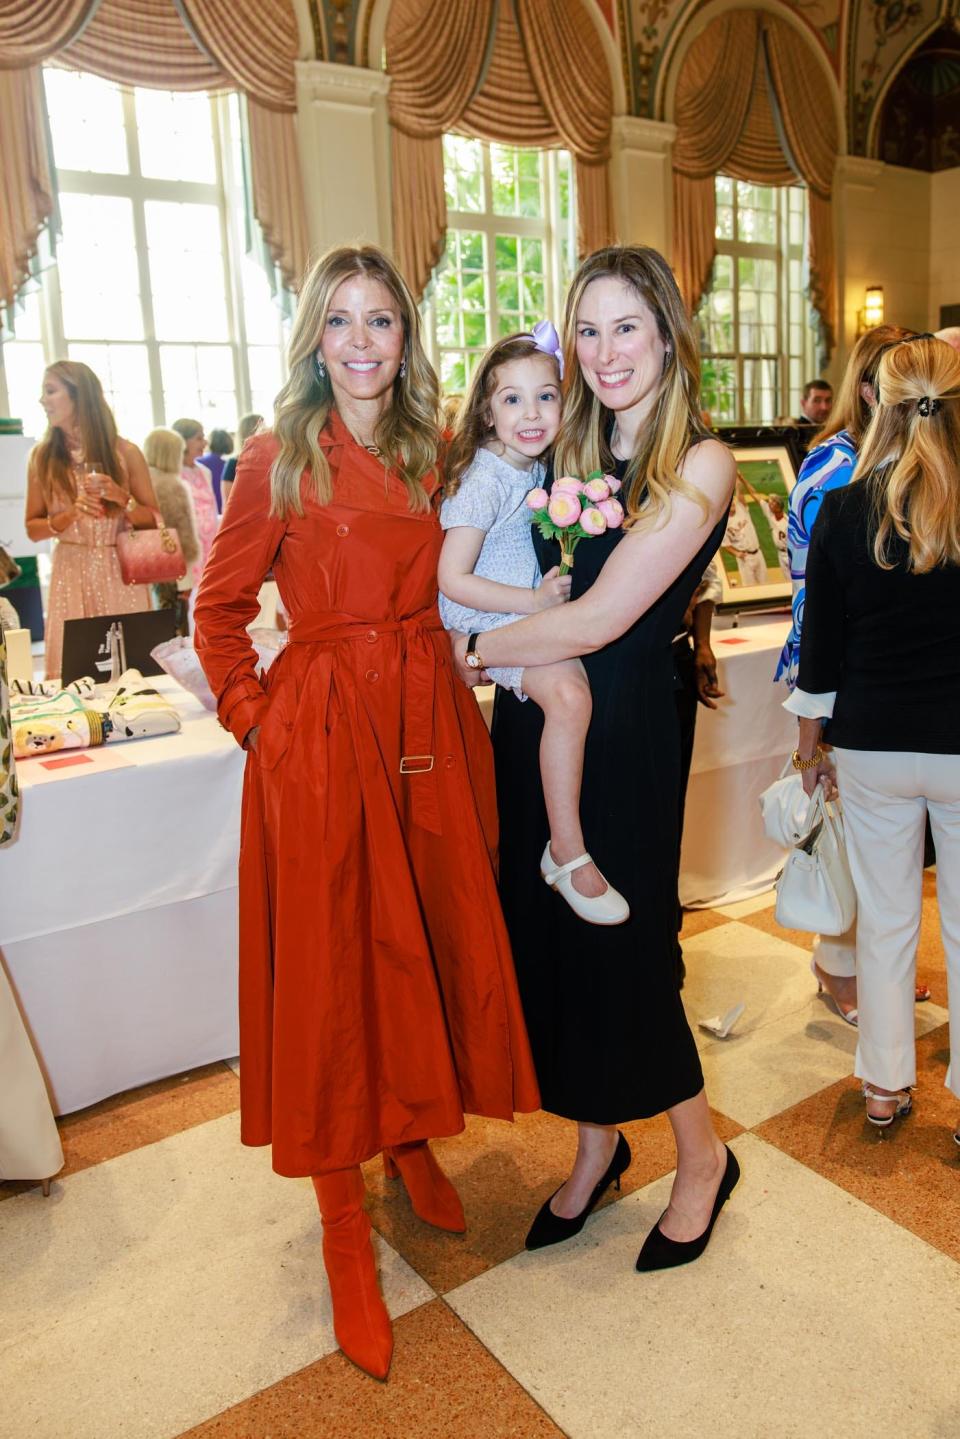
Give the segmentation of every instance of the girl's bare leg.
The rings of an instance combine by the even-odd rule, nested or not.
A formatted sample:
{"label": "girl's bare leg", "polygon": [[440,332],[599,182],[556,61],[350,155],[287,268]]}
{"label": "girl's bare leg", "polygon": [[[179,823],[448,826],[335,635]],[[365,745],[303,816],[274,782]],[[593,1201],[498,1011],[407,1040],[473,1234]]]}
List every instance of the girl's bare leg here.
{"label": "girl's bare leg", "polygon": [[[584,746],[592,712],[592,696],[585,671],[579,659],[524,669],[522,683],[524,691],[543,711],[544,721],[540,749],[540,765],[543,791],[550,829],[550,851],[557,865],[565,864],[583,854],[586,848],[580,821],[580,795],[583,771]],[[608,887],[593,863],[575,870],[571,876],[573,887],[586,897],[599,897]]]}

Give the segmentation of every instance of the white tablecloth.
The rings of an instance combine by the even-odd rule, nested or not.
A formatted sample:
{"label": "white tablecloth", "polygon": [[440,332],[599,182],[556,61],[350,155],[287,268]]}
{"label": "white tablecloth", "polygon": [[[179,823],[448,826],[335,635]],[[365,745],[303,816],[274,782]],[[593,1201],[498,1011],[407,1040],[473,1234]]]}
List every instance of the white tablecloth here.
{"label": "white tablecloth", "polygon": [[19,837],[0,853],[0,953],[30,1029],[58,1113],[66,1113],[134,1085],[236,1053],[237,862],[243,754],[215,717],[165,676],[156,685],[173,699],[184,720],[180,734],[90,751],[90,767],[44,772],[41,758],[17,766],[23,792]]}
{"label": "white tablecloth", "polygon": [[[173,698],[184,719],[181,734],[93,751],[91,766],[53,772],[41,770],[38,758],[21,763],[22,821],[18,839],[0,852],[0,956],[26,1019],[58,1113],[67,1113],[134,1086],[236,1053],[237,865],[243,754],[213,717],[171,680],[163,678],[156,685]],[[768,886],[783,856],[763,835],[756,797],[778,772],[795,739],[795,720],[779,707],[786,692],[771,679],[787,623],[746,621],[738,630],[719,620],[713,637],[726,696],[717,712],[700,710],[688,800],[680,893],[685,905],[709,905],[744,897]]]}
{"label": "white tablecloth", "polygon": [[788,691],[782,683],[773,683],[777,659],[790,626],[788,620],[743,619],[737,628],[722,616],[714,622],[713,645],[718,661],[720,686],[726,693],[715,712],[699,707],[690,783],[687,797],[680,881],[681,900],[687,907],[703,907],[746,898],[769,887],[783,861],[783,851],[765,838],[758,803],[760,793],[778,776],[786,757],[796,745],[796,718],[781,708]]}

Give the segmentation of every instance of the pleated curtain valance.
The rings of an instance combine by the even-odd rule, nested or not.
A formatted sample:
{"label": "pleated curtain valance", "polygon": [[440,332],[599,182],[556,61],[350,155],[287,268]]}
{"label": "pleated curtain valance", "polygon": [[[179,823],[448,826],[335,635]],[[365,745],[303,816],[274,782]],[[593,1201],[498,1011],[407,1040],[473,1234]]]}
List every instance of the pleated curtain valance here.
{"label": "pleated curtain valance", "polygon": [[27,276],[41,230],[54,212],[54,185],[49,166],[40,64],[52,61],[102,76],[116,83],[178,90],[243,91],[248,101],[255,213],[285,284],[295,289],[307,264],[308,252],[306,216],[296,141],[294,60],[297,54],[297,26],[290,0],[131,0],[0,0],[0,128],[4,141],[4,162],[0,170],[0,304],[11,304]]}
{"label": "pleated curtain valance", "polygon": [[719,172],[758,184],[787,185],[803,179],[809,191],[809,245],[810,297],[822,321],[828,348],[833,346],[836,326],[836,278],[831,213],[832,178],[838,146],[836,115],[828,81],[806,42],[791,24],[765,11],[741,10],[719,15],[691,45],[678,78],[675,115],[677,132],[674,148],[674,267],[680,289],[693,314],[708,284],[716,253],[714,179]]}
{"label": "pleated curtain valance", "polygon": [[391,77],[389,104],[392,133],[394,241],[399,264],[416,295],[422,295],[443,252],[446,230],[442,136],[450,130],[501,143],[570,149],[576,163],[578,248],[582,255],[611,241],[613,231],[608,176],[612,106],[611,84],[592,21],[579,0],[472,0],[471,5],[450,5],[447,0],[394,0],[386,32],[387,69]]}

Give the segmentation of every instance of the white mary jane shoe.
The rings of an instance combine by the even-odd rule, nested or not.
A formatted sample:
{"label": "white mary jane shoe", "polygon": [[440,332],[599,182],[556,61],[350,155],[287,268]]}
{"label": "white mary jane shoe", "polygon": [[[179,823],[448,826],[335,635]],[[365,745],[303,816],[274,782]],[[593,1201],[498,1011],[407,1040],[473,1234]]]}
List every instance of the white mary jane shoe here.
{"label": "white mary jane shoe", "polygon": [[590,923],[604,926],[621,924],[629,918],[630,909],[622,895],[605,880],[607,888],[604,894],[598,897],[584,896],[575,889],[570,876],[573,871],[592,862],[590,854],[585,853],[566,864],[557,866],[553,859],[548,840],[541,861],[541,874],[546,883],[560,894],[579,917]]}

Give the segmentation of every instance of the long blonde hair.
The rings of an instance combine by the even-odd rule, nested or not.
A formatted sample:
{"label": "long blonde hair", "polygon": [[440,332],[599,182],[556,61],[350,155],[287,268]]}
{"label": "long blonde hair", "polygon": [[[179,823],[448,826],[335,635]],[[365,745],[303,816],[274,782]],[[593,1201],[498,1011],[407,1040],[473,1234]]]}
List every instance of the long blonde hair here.
{"label": "long blonde hair", "polygon": [[960,357],[947,343],[932,337],[921,337],[892,347],[881,357],[876,377],[878,403],[852,479],[867,484],[871,502],[874,559],[881,568],[892,569],[896,561],[890,556],[894,534],[908,545],[907,568],[920,575],[945,564],[960,564]]}
{"label": "long blonde hair", "polygon": [[560,385],[559,367],[555,358],[538,348],[530,333],[517,333],[498,339],[486,350],[476,367],[458,413],[453,435],[445,459],[445,495],[450,496],[457,492],[463,474],[480,448],[495,432],[490,419],[490,399],[497,386],[497,372],[499,367],[517,360],[537,356],[550,360],[556,369],[556,385]]}
{"label": "long blonde hair", "polygon": [[[117,429],[113,414],[106,402],[99,379],[87,365],[76,361],[58,360],[47,367],[45,374],[55,377],[66,389],[74,405],[75,425],[85,463],[96,464],[99,472],[107,475],[123,488],[128,487],[125,473],[119,457]],[[55,488],[72,501],[77,497],[72,472],[73,460],[65,432],[57,426],[50,426],[34,450],[33,461],[47,504],[51,501]]]}
{"label": "long blonde hair", "polygon": [[404,363],[394,382],[392,402],[378,421],[374,439],[388,467],[397,471],[406,483],[411,511],[426,511],[431,501],[424,483],[436,466],[440,438],[438,380],[423,348],[420,317],[413,296],[396,266],[379,247],[368,246],[342,246],[326,253],[309,271],[301,291],[288,351],[289,378],[275,401],[274,430],[281,447],[271,469],[272,512],[282,518],[292,511],[302,515],[301,478],[304,468],[309,466],[314,496],[321,505],[330,502],[332,492],[330,470],[318,438],[335,406],[329,375],[319,376],[314,360],[335,290],[345,280],[361,275],[383,282],[398,305],[404,333]]}
{"label": "long blonde hair", "polygon": [[861,393],[861,387],[865,382],[875,388],[877,368],[881,357],[888,348],[910,337],[915,331],[891,324],[881,324],[866,331],[856,342],[851,352],[828,419],[815,436],[810,449],[842,431],[849,433],[855,449],[859,450],[871,419],[871,409]]}
{"label": "long blonde hair", "polygon": [[587,385],[576,356],[577,316],[587,286],[594,280],[609,276],[630,286],[650,309],[668,351],[651,414],[642,430],[637,451],[629,460],[623,490],[628,526],[651,527],[669,519],[674,493],[699,502],[706,518],[709,508],[705,495],[680,474],[680,467],[690,447],[710,435],[700,416],[700,364],[698,343],[670,267],[660,253],[647,246],[610,246],[591,255],[580,266],[571,283],[565,307],[564,340],[565,377],[564,412],[554,451],[554,472],[582,477],[596,470],[609,471],[615,462],[609,440],[613,414]]}

